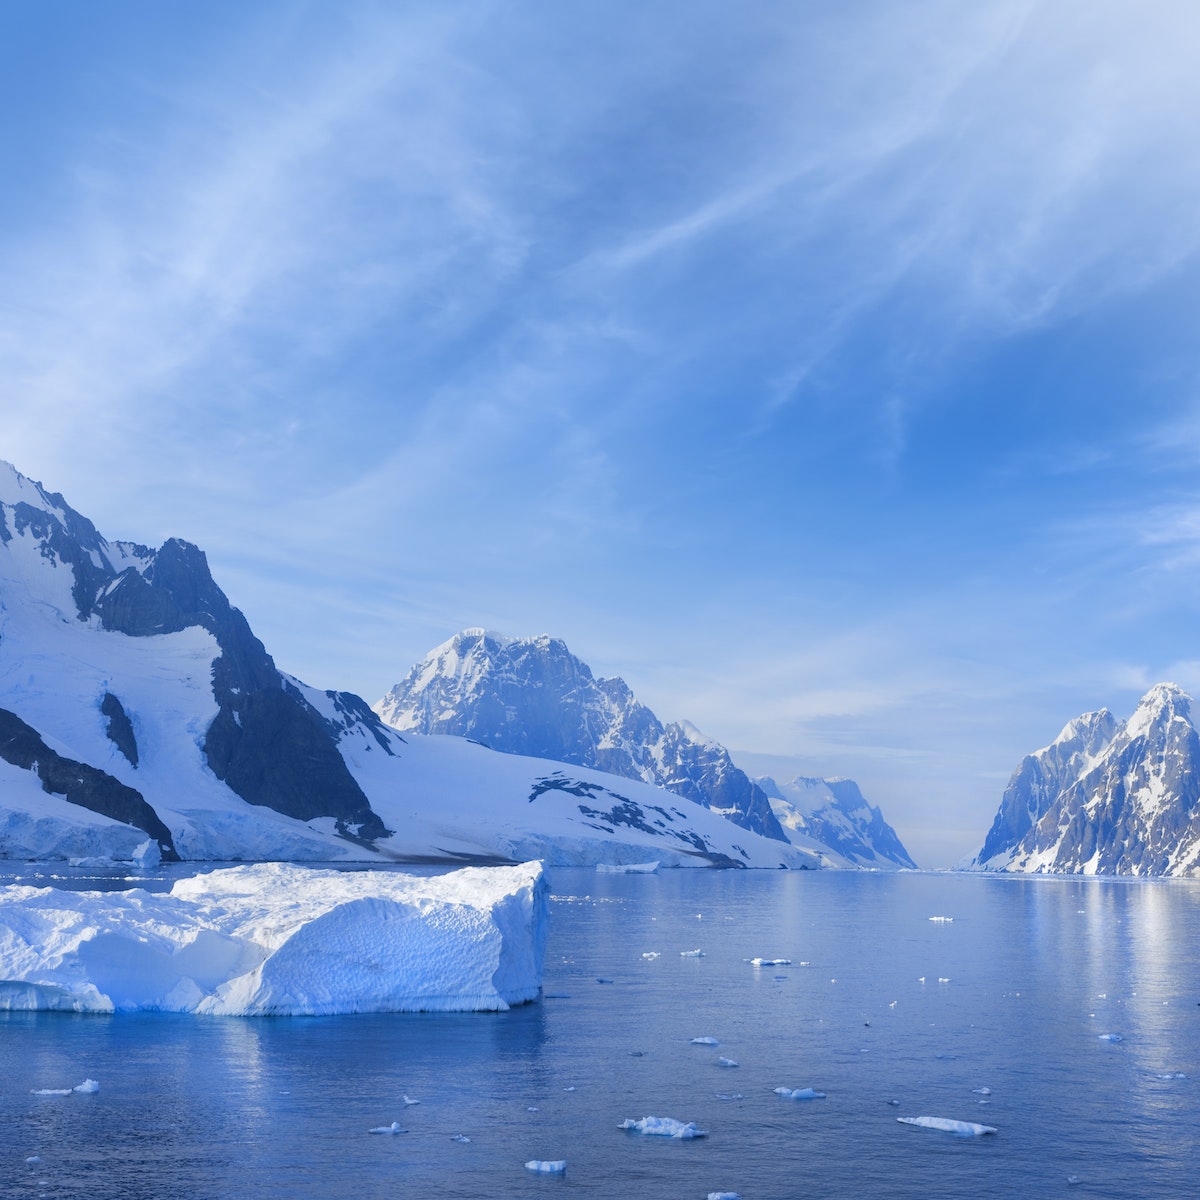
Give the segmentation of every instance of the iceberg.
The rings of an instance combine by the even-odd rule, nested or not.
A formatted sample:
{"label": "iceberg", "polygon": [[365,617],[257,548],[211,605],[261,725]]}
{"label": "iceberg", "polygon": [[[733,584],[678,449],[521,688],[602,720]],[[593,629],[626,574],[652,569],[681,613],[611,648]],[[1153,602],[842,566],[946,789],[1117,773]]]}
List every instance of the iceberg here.
{"label": "iceberg", "polygon": [[908,1125],[948,1132],[960,1137],[975,1137],[996,1134],[998,1129],[991,1126],[945,1118],[926,1116],[900,1117],[896,1121]]}
{"label": "iceberg", "polygon": [[663,1118],[648,1116],[640,1120],[627,1119],[617,1128],[648,1135],[670,1137],[678,1139],[693,1139],[707,1136],[706,1131],[699,1130],[693,1121],[685,1123],[671,1118]]}
{"label": "iceberg", "polygon": [[559,1174],[566,1172],[566,1160],[530,1160],[525,1163],[525,1169],[535,1172]]}
{"label": "iceberg", "polygon": [[548,889],[540,862],[507,867],[467,868],[428,878],[377,870],[346,872],[276,863],[217,870],[178,881],[169,892],[77,892],[17,885],[0,888],[0,1010],[50,1010],[104,1013],[147,1010],[245,1016],[417,1011],[501,1011],[539,996],[548,918]]}

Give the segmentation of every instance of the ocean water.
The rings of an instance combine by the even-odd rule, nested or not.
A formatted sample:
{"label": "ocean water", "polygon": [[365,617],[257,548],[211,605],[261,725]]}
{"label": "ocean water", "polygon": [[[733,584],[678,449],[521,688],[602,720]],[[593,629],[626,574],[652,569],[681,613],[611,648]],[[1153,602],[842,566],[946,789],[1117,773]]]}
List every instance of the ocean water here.
{"label": "ocean water", "polygon": [[[507,1013],[255,1019],[155,1015],[0,1014],[0,1197],[539,1197],[571,1195],[699,1198],[724,1190],[751,1199],[809,1197],[1193,1197],[1200,1185],[1200,883],[900,874],[677,871],[639,877],[557,869],[543,1001]],[[684,1141],[620,1131],[621,1121],[649,1116],[695,1122],[708,1136]],[[897,1117],[926,1115],[995,1126],[995,1136],[965,1138],[899,1123]],[[101,1084],[94,1095],[36,1096],[35,1089],[71,1087],[88,1077]],[[534,1175],[523,1166],[528,1159],[567,1160],[565,1175]],[[823,1099],[781,1099],[774,1088],[815,1088]],[[752,966],[752,958],[791,959],[789,966]],[[78,872],[60,886],[97,886]],[[405,1133],[370,1134],[395,1120]]]}

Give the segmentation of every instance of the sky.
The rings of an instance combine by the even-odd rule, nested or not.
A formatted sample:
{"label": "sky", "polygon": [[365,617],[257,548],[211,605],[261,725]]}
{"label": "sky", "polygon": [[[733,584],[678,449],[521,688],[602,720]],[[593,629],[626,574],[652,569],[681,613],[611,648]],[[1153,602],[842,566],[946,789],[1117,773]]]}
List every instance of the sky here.
{"label": "sky", "polygon": [[374,2],[165,5],[152,0],[15,0],[0,10],[0,456],[63,496],[113,541],[193,540],[284,671],[376,700],[430,649],[466,626],[560,637],[600,675],[620,675],[662,720],[692,720],[752,772],[855,777],[922,866],[947,867],[981,846],[1010,773],[1076,714],[1106,706],[1123,719],[1157,680],[1200,690],[1200,134],[1200,9],[1186,1],[864,0],[727,3]]}

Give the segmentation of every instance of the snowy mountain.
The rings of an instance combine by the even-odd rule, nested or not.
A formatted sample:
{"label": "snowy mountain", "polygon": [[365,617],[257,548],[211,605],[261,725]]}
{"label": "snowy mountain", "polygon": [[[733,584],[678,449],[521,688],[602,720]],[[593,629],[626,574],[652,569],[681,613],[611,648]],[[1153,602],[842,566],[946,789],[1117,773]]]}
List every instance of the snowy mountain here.
{"label": "snowy mountain", "polygon": [[[865,801],[852,781],[796,781],[796,794],[775,798],[734,765],[726,748],[686,722],[666,724],[637,700],[622,678],[599,678],[556,637],[513,638],[480,629],[467,629],[433,650],[373,707],[386,723],[398,730],[469,737],[493,749],[552,758],[655,784],[723,815],[737,825],[815,852],[830,865],[913,865],[895,833]],[[812,783],[813,795],[800,798],[800,782]]]}
{"label": "snowy mountain", "polygon": [[383,720],[397,730],[465,736],[501,752],[526,754],[599,769],[627,778],[649,782],[730,818],[735,824],[779,841],[787,841],[765,794],[734,766],[726,750],[687,723],[663,725],[651,710],[640,704],[622,678],[599,678],[556,637],[512,638],[480,629],[467,629],[435,649],[373,707]]}
{"label": "snowy mountain", "polygon": [[781,786],[768,776],[762,776],[755,781],[769,797],[775,814],[795,844],[800,834],[829,849],[852,865],[884,869],[917,868],[895,831],[886,821],[878,807],[869,805],[854,780],[842,778],[824,779],[799,776]]}
{"label": "snowy mountain", "polygon": [[1121,725],[1105,710],[1086,714],[1069,723],[1051,745],[1026,757],[1011,779],[983,847],[965,866],[969,869],[1096,874],[1189,875],[1200,874],[1200,741],[1191,719],[1191,698],[1174,684],[1161,683],[1144,695],[1130,719]]}
{"label": "snowy mountain", "polygon": [[630,863],[656,858],[674,865],[814,866],[816,857],[758,836],[651,786],[541,760],[495,754],[460,739],[401,737],[351,693],[316,690],[282,672],[213,580],[202,550],[173,538],[158,549],[107,540],[63,499],[0,462],[0,858],[49,858],[98,856],[200,859],[543,858],[552,863]]}

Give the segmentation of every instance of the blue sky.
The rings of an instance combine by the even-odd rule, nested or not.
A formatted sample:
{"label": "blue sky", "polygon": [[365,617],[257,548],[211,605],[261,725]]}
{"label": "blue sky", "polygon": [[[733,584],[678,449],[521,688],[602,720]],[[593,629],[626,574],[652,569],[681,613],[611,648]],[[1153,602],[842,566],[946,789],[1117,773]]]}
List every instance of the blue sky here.
{"label": "blue sky", "polygon": [[6,4],[1,10],[0,455],[63,494],[111,539],[195,541],[284,670],[376,699],[431,647],[466,625],[560,636],[600,674],[620,674],[663,719],[691,719],[750,768],[856,777],[923,865],[945,866],[981,844],[1010,770],[1078,712],[1107,705],[1122,717],[1157,679],[1200,689],[1200,365],[1195,327],[1200,298],[1200,10],[1187,3],[870,3],[216,3],[115,3]]}

